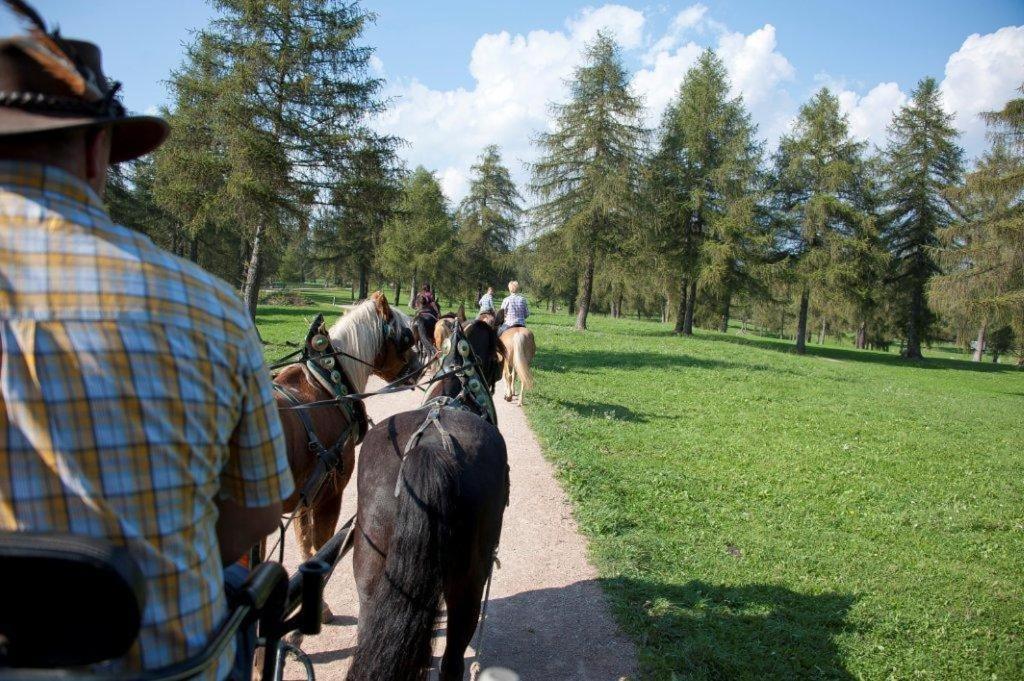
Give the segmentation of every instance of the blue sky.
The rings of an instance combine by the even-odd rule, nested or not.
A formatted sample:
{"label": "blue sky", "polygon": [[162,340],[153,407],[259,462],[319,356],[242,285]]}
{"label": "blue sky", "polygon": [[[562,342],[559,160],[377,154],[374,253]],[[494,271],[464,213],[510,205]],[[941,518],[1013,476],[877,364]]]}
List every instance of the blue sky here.
{"label": "blue sky", "polygon": [[[363,5],[378,14],[377,23],[366,33],[366,42],[374,47],[396,106],[376,125],[411,141],[404,152],[409,162],[437,170],[449,195],[457,199],[465,189],[468,167],[484,143],[499,142],[518,180],[526,179],[523,163],[534,158],[533,136],[547,124],[546,103],[564,96],[561,80],[570,73],[580,48],[597,28],[609,27],[623,43],[635,90],[646,98],[652,126],[700,47],[713,46],[724,56],[737,94],[742,94],[770,145],[785,130],[800,103],[823,84],[839,91],[854,133],[877,144],[884,142],[885,124],[922,76],[931,75],[942,81],[948,107],[955,112],[969,154],[979,154],[984,143],[976,112],[999,105],[1024,78],[1024,4],[1020,0],[850,2],[653,2],[586,3],[563,0],[523,2],[368,0]],[[93,39],[104,48],[107,72],[124,83],[126,105],[142,112],[170,102],[163,81],[182,58],[182,44],[212,17],[212,9],[203,1],[35,0],[37,8],[68,35]]]}

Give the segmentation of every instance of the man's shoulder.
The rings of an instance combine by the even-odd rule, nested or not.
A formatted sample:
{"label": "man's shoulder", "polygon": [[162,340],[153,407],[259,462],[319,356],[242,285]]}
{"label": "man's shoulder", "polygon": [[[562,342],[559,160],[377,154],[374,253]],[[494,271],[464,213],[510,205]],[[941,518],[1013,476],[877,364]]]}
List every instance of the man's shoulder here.
{"label": "man's shoulder", "polygon": [[122,229],[134,241],[139,262],[152,272],[153,287],[150,293],[153,305],[160,308],[168,304],[183,314],[170,316],[164,321],[181,322],[214,333],[218,328],[227,336],[240,336],[253,325],[240,295],[227,282],[206,270],[197,263],[169,252],[156,244],[145,234],[121,225],[115,225],[115,229]]}

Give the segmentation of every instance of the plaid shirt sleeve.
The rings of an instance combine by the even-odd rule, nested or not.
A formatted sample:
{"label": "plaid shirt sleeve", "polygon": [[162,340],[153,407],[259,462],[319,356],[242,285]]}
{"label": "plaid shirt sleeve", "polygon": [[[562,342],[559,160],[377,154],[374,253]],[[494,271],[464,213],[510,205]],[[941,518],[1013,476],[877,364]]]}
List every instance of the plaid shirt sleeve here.
{"label": "plaid shirt sleeve", "polygon": [[283,432],[268,372],[264,362],[262,348],[254,328],[249,326],[240,358],[244,394],[240,420],[231,438],[229,459],[221,475],[221,494],[246,507],[258,507],[267,506],[287,498],[295,489],[287,458]]}

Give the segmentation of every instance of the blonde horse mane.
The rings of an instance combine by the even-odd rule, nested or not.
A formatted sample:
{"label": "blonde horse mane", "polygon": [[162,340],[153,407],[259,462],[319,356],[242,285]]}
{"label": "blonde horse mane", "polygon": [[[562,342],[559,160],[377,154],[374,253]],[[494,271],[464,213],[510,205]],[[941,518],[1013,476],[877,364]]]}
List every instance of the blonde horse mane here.
{"label": "blonde horse mane", "polygon": [[360,392],[364,391],[372,370],[370,366],[381,351],[384,339],[382,322],[377,312],[376,304],[371,300],[366,300],[353,307],[332,325],[328,333],[334,348],[359,358],[365,364],[342,355],[338,355],[338,359],[347,376],[352,380],[354,389]]}

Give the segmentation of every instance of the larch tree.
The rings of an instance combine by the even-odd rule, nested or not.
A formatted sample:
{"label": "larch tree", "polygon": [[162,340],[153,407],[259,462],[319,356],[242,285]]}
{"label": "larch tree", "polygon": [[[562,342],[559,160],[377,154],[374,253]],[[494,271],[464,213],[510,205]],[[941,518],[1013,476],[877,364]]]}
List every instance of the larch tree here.
{"label": "larch tree", "polygon": [[838,98],[825,87],[802,106],[792,132],[781,139],[775,157],[776,186],[774,195],[778,249],[786,254],[795,289],[800,294],[797,318],[796,352],[805,353],[810,299],[816,288],[833,289],[850,274],[851,251],[857,247],[857,238],[866,217],[857,204],[858,174],[864,170],[861,156],[864,144],[851,139],[846,116],[841,113]]}
{"label": "larch tree", "polygon": [[729,98],[730,85],[724,64],[711,49],[704,51],[685,76],[676,98],[666,109],[659,134],[659,143],[651,163],[657,249],[672,256],[676,268],[679,294],[675,332],[691,336],[699,281],[702,275],[722,304],[723,317],[727,324],[729,302],[742,274],[743,252],[747,250],[754,232],[757,201],[754,189],[761,151],[754,137],[756,130],[740,98]]}
{"label": "larch tree", "polygon": [[976,325],[978,330],[974,356],[975,361],[981,360],[990,332],[1000,325],[1008,325],[1019,346],[1024,342],[1024,99],[1018,98],[1007,103],[1003,109],[986,115],[991,127],[992,148],[979,162],[975,171],[968,175],[963,186],[953,188],[946,192],[957,218],[939,232],[938,260],[944,272],[931,281],[930,292],[941,311],[952,317],[965,318]]}
{"label": "larch tree", "polygon": [[954,217],[944,196],[946,189],[961,182],[963,171],[963,152],[956,142],[958,134],[952,125],[952,116],[942,109],[937,81],[926,77],[918,85],[907,104],[895,116],[890,126],[886,157],[888,181],[887,202],[889,207],[884,233],[895,269],[893,274],[906,326],[905,358],[921,359],[921,343],[931,319],[926,293],[929,278],[939,271],[933,251],[939,245],[938,234],[953,222]]}
{"label": "larch tree", "polygon": [[585,331],[593,294],[595,267],[601,255],[615,250],[633,225],[643,149],[647,133],[641,122],[642,102],[630,92],[628,75],[623,65],[619,47],[607,33],[601,32],[585,49],[584,63],[576,69],[570,83],[570,101],[553,106],[555,130],[541,135],[538,141],[543,156],[532,167],[533,177],[532,188],[540,200],[534,211],[535,222],[540,230],[559,230],[566,232],[568,246],[581,254],[582,263],[576,329]]}
{"label": "larch tree", "polygon": [[217,90],[218,131],[230,169],[224,185],[226,204],[239,228],[246,234],[247,248],[243,294],[250,311],[254,315],[267,240],[279,240],[286,230],[304,230],[310,219],[311,206],[330,204],[334,190],[367,130],[367,117],[384,107],[378,95],[383,82],[370,75],[369,62],[373,49],[357,44],[366,23],[373,18],[356,3],[333,0],[213,0],[219,16],[197,40],[208,43],[225,72]]}
{"label": "larch tree", "polygon": [[515,245],[523,214],[522,199],[507,167],[503,164],[499,148],[494,144],[484,149],[477,162],[472,167],[468,194],[460,204],[457,216],[466,283],[476,287],[477,293],[488,285],[495,285],[499,276],[507,273],[505,265]]}
{"label": "larch tree", "polygon": [[433,278],[436,286],[438,276],[446,280],[453,250],[455,234],[453,221],[448,208],[447,200],[435,175],[419,165],[405,180],[402,194],[396,205],[394,214],[384,227],[377,255],[377,266],[383,274],[396,283],[396,297],[403,281],[410,282],[410,297],[417,295],[417,282]]}
{"label": "larch tree", "polygon": [[[313,258],[316,262],[333,266],[337,271],[345,267],[357,274],[359,300],[369,297],[370,278],[374,265],[374,257],[381,240],[385,226],[393,217],[402,194],[402,167],[395,154],[392,139],[367,136],[353,153],[337,184],[333,188],[330,204],[314,223],[311,237]],[[395,303],[399,302],[399,291],[396,291]]]}

